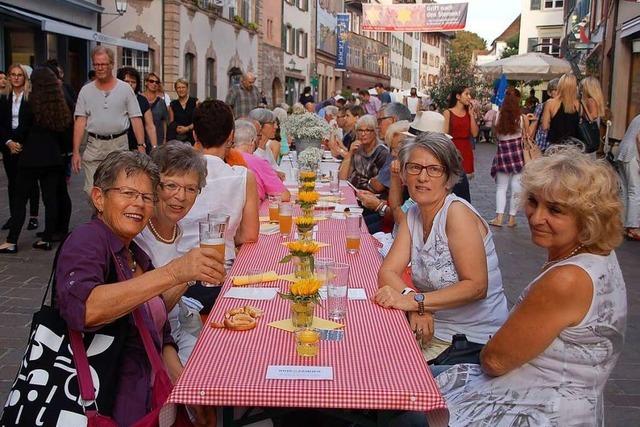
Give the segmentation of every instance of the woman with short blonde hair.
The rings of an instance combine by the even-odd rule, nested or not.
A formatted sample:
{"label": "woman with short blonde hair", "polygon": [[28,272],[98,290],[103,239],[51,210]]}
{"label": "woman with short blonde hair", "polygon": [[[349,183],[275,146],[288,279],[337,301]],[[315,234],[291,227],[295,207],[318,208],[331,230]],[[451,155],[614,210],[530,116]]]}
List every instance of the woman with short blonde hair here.
{"label": "woman with short blonde hair", "polygon": [[189,96],[189,82],[183,78],[178,78],[174,84],[174,88],[179,98],[174,100],[169,104],[168,115],[169,123],[167,131],[167,140],[175,139],[183,142],[187,142],[194,145],[193,131],[194,127],[193,122],[193,115],[198,102],[197,98]]}
{"label": "woman with short blonde hair", "polygon": [[437,380],[450,412],[450,426],[485,425],[549,425],[568,426],[603,425],[603,388],[621,352],[624,341],[627,308],[625,284],[614,250],[621,242],[622,222],[617,178],[611,168],[603,161],[592,160],[576,147],[555,147],[553,155],[540,158],[527,165],[522,178],[526,213],[534,244],[547,249],[548,259],[541,267],[541,273],[526,287],[505,323],[486,344],[480,355],[481,365],[458,365],[440,374]]}

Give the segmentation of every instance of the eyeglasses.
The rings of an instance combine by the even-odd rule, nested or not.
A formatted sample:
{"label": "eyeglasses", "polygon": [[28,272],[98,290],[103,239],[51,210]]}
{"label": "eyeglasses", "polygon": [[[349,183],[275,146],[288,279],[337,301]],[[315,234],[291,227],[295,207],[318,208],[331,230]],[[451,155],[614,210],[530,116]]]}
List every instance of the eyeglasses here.
{"label": "eyeglasses", "polygon": [[357,132],[368,133],[375,132],[375,130],[373,129],[357,129]]}
{"label": "eyeglasses", "polygon": [[12,73],[11,72],[10,77],[15,78],[24,78],[24,74],[20,73],[21,74],[16,73]]}
{"label": "eyeglasses", "polygon": [[118,192],[119,195],[128,200],[135,201],[140,196],[142,200],[146,205],[154,205],[157,200],[156,194],[150,193],[143,193],[136,190],[132,188],[122,186],[124,187],[113,187],[103,190],[104,193],[114,190]]}
{"label": "eyeglasses", "polygon": [[198,195],[202,190],[197,186],[189,186],[191,185],[184,186],[170,181],[168,182],[161,182],[160,185],[163,190],[168,192],[174,194],[180,190],[180,188],[184,190],[186,195],[194,197]]}
{"label": "eyeglasses", "polygon": [[155,84],[159,84],[160,82],[161,81],[157,80],[148,79],[147,82],[150,83]]}
{"label": "eyeglasses", "polygon": [[380,125],[382,121],[386,120],[387,119],[391,119],[394,117],[392,116],[385,116],[383,117],[377,118],[377,122],[379,126]]}
{"label": "eyeglasses", "polygon": [[446,169],[444,166],[438,165],[430,165],[424,166],[417,163],[409,162],[405,164],[405,171],[410,175],[420,175],[424,169],[426,171],[428,176],[433,178],[437,178],[442,176]]}
{"label": "eyeglasses", "polygon": [[93,63],[93,67],[96,68],[105,68],[110,66],[112,64],[110,63]]}

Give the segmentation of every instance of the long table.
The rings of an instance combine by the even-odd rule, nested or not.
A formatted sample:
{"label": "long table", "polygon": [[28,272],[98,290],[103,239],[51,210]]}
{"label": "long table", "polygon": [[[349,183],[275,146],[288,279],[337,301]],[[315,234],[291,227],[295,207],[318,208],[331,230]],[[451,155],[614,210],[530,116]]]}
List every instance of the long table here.
{"label": "long table", "polygon": [[[447,414],[445,403],[436,385],[403,313],[378,306],[371,300],[377,288],[377,274],[381,261],[376,242],[363,228],[359,254],[349,255],[345,248],[345,221],[332,218],[318,222],[317,240],[331,245],[322,249],[317,256],[330,258],[350,265],[349,288],[364,288],[368,300],[349,300],[343,339],[339,341],[321,341],[318,356],[306,359],[297,355],[292,334],[266,325],[272,322],[290,317],[290,302],[277,297],[268,301],[254,301],[225,298],[224,294],[230,289],[232,276],[247,274],[250,269],[274,270],[279,274],[292,273],[293,265],[278,263],[288,252],[280,235],[260,236],[256,243],[243,245],[210,314],[209,321],[221,321],[227,309],[251,305],[265,311],[256,328],[241,332],[214,328],[205,324],[192,354],[162,411],[161,425],[171,425],[175,404],[206,405],[222,407],[301,408],[325,408],[422,411],[430,413],[430,423],[446,424]],[[271,365],[329,366],[333,368],[334,380],[266,380],[267,367]],[[285,292],[290,284],[284,280],[254,286],[274,286]],[[354,193],[346,185],[342,190],[347,203],[355,203]],[[316,316],[327,318],[326,308],[316,307]],[[232,424],[228,410],[224,425]],[[266,214],[266,206],[262,205],[262,213]]]}

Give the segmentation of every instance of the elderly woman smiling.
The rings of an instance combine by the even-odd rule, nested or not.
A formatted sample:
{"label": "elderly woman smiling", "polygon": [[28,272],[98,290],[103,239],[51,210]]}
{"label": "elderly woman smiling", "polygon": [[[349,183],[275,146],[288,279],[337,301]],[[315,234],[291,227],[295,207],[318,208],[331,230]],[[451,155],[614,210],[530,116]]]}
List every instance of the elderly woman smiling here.
{"label": "elderly woman smiling", "polygon": [[[399,153],[401,172],[411,197],[417,203],[408,210],[406,220],[402,219],[393,245],[379,270],[378,281],[379,288],[374,300],[383,307],[398,309],[408,312],[410,324],[418,339],[425,345],[424,354],[427,360],[434,358],[449,346],[454,334],[465,334],[470,342],[485,344],[502,324],[507,316],[507,308],[498,261],[491,233],[486,223],[469,203],[450,192],[462,173],[460,156],[448,137],[440,133],[424,132],[414,140],[405,141]],[[401,276],[410,261],[412,268],[412,280],[419,292],[406,288]]]}
{"label": "elderly woman smiling", "polygon": [[450,426],[486,425],[497,426],[530,425],[543,426],[589,426],[604,425],[602,391],[623,347],[627,309],[625,284],[613,249],[620,244],[622,229],[617,179],[609,166],[601,161],[594,161],[574,148],[532,161],[525,169],[522,181],[526,212],[533,242],[547,251],[548,261],[543,264],[540,273],[526,288],[504,324],[483,348],[480,365],[457,365],[436,377],[450,412]]}
{"label": "elderly woman smiling", "polygon": [[[166,364],[179,363],[175,344],[171,337],[164,304],[159,295],[175,288],[183,288],[186,282],[197,280],[220,283],[225,275],[222,260],[215,250],[197,248],[155,270],[149,258],[133,240],[145,227],[153,213],[157,196],[155,190],[159,181],[158,169],[147,155],[136,152],[115,152],[108,155],[96,171],[90,197],[97,215],[91,221],[76,228],[66,240],[60,252],[56,273],[56,293],[60,313],[70,328],[80,331],[95,331],[126,316],[129,326],[119,364],[116,393],[112,416],[119,425],[131,425],[151,410],[151,368],[141,340],[130,313],[140,307],[145,326],[149,331]],[[120,280],[115,278],[117,270],[122,271]]]}
{"label": "elderly woman smiling", "polygon": [[[178,223],[189,212],[202,188],[206,183],[207,170],[204,158],[189,145],[175,141],[164,144],[152,152],[152,157],[160,171],[158,198],[153,215],[144,229],[134,240],[149,256],[154,266],[159,267],[166,265],[173,260],[180,257],[178,243],[183,234]],[[170,375],[174,380],[178,378],[195,344],[197,334],[201,328],[200,315],[192,312],[182,303],[181,298],[189,284],[179,285],[164,292],[163,297],[166,308],[169,313],[168,318],[171,328],[171,333],[179,349],[180,364],[168,365]],[[182,326],[184,322],[192,326],[191,330]]]}

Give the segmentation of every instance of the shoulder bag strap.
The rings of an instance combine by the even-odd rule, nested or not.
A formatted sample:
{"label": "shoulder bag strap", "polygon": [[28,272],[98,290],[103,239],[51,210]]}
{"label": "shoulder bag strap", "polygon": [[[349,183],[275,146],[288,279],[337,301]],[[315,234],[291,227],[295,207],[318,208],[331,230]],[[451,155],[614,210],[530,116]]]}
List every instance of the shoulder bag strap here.
{"label": "shoulder bag strap", "polygon": [[74,363],[76,368],[81,397],[85,403],[91,402],[95,401],[95,392],[92,378],[90,372],[90,368],[82,336],[80,332],[74,330],[68,329],[70,344],[73,354]]}

